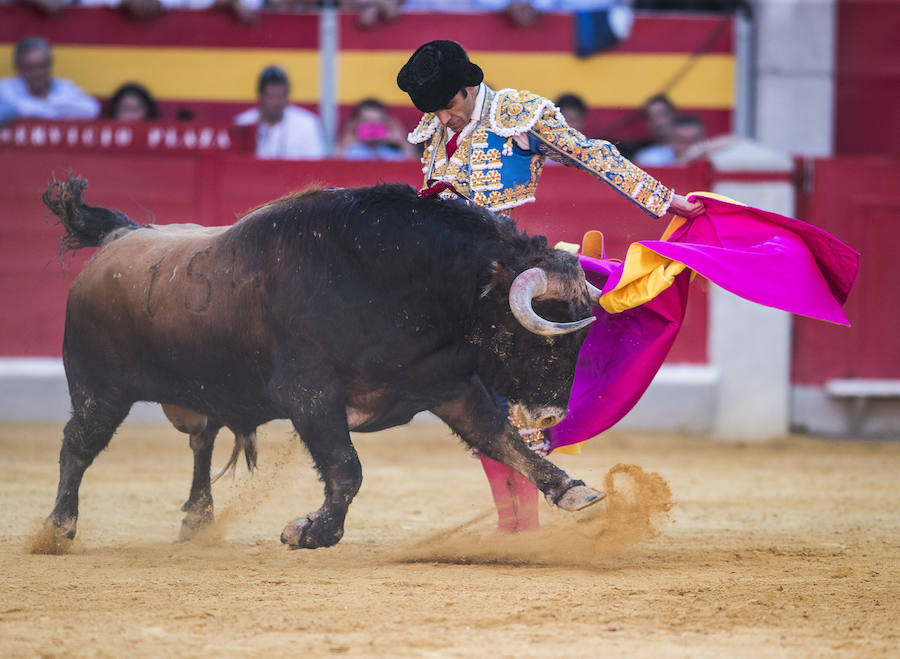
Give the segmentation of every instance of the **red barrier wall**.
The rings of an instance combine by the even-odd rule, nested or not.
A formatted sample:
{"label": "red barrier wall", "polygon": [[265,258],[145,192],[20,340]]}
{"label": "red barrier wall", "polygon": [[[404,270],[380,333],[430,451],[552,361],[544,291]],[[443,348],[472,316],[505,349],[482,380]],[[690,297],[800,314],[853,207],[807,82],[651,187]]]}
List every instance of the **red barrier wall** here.
{"label": "red barrier wall", "polygon": [[[122,210],[140,222],[166,223],[191,220],[205,225],[230,224],[245,210],[289,191],[315,183],[331,186],[348,186],[395,180],[421,186],[421,173],[417,162],[264,162],[246,156],[203,153],[145,154],[23,149],[0,149],[0,309],[0,356],[59,356],[61,347],[67,289],[92,249],[68,258],[65,269],[56,257],[61,232],[39,200],[52,174],[61,179],[70,169],[89,180],[88,202]],[[666,226],[585,173],[558,166],[546,167],[538,202],[517,209],[516,220],[531,233],[543,233],[553,241],[579,242],[586,229],[602,229],[606,235],[608,256],[624,256],[626,245],[637,239],[658,236]],[[706,363],[707,298],[705,281],[698,279],[694,286],[687,320],[669,361]],[[704,168],[658,171],[663,181],[681,191],[703,189]]]}
{"label": "red barrier wall", "polygon": [[[419,168],[414,162],[262,162],[243,155],[188,153],[110,153],[54,150],[0,149],[0,309],[0,356],[56,356],[60,355],[66,291],[91,250],[69,257],[65,269],[56,257],[60,233],[39,200],[52,173],[61,178],[70,169],[90,179],[89,201],[123,210],[140,222],[196,221],[206,225],[230,223],[252,206],[310,184],[345,186],[400,180],[415,186],[421,185]],[[895,336],[900,323],[900,309],[885,293],[900,290],[900,272],[892,266],[892,247],[900,243],[900,196],[894,183],[900,178],[900,160],[885,158],[846,158],[814,161],[809,194],[802,198],[798,215],[836,235],[862,252],[860,276],[845,308],[853,325],[850,329],[798,317],[794,325],[793,383],[819,386],[832,377],[900,378],[900,345]],[[623,256],[627,243],[658,234],[664,226],[585,174],[559,166],[546,167],[538,202],[517,209],[517,222],[530,233],[543,233],[553,241],[578,242],[586,229],[599,228],[606,234],[608,256]],[[668,361],[706,363],[707,283],[699,278],[694,285],[686,323]],[[657,171],[660,178],[682,192],[705,188],[703,167]]]}
{"label": "red barrier wall", "polygon": [[803,218],[840,238],[861,252],[860,273],[844,309],[853,327],[849,328],[798,317],[794,323],[793,381],[797,384],[820,385],[833,378],[885,378],[900,379],[900,307],[896,299],[900,286],[900,271],[896,266],[894,251],[900,246],[900,191],[897,186],[900,175],[900,158],[859,157],[815,160]]}
{"label": "red barrier wall", "polygon": [[900,155],[900,132],[897,121],[900,84],[900,42],[897,37],[900,26],[900,3],[896,0],[841,0],[838,4],[835,85],[835,152],[839,155]]}

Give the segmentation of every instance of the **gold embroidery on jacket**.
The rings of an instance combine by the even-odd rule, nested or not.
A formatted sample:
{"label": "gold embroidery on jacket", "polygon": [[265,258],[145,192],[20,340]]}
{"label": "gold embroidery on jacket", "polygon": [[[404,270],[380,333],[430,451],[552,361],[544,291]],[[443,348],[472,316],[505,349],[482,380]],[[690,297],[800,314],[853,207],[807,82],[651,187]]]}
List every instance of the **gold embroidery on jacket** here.
{"label": "gold embroidery on jacket", "polygon": [[[451,159],[446,158],[446,129],[437,122],[433,114],[425,115],[416,130],[409,137],[431,142],[423,155],[424,181],[433,178],[452,183],[459,192],[472,198],[476,203],[497,211],[534,201],[537,185],[543,166],[545,156],[588,172],[606,182],[654,215],[660,216],[666,212],[673,193],[654,178],[623,157],[612,144],[604,140],[591,140],[567,125],[559,110],[546,99],[528,91],[508,90],[494,91],[486,87],[485,101],[479,124],[470,134],[460,138],[457,150]],[[538,144],[538,151],[531,156],[530,180],[503,189],[501,177],[504,155],[496,148],[489,148],[489,130],[504,138],[527,132]],[[452,197],[452,193],[441,193]]]}

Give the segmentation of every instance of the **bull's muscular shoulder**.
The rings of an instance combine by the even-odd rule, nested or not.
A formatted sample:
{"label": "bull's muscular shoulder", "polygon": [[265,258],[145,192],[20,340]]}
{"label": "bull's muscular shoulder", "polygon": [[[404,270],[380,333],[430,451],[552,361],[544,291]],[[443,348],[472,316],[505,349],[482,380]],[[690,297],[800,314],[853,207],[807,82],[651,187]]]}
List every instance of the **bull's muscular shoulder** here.
{"label": "bull's muscular shoulder", "polygon": [[549,108],[556,109],[551,100],[525,90],[503,89],[495,93],[489,115],[490,128],[493,132],[504,137],[521,134],[533,128],[544,112]]}
{"label": "bull's muscular shoulder", "polygon": [[434,113],[425,113],[418,125],[413,131],[408,134],[408,141],[413,144],[422,143],[432,137],[439,124],[439,120]]}

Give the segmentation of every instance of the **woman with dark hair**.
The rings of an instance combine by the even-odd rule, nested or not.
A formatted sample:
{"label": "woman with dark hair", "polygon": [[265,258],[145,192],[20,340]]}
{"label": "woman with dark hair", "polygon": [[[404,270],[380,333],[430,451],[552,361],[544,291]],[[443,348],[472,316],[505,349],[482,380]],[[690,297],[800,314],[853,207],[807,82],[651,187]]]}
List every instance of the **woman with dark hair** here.
{"label": "woman with dark hair", "polygon": [[106,116],[109,118],[124,121],[154,120],[159,118],[158,106],[148,90],[143,86],[137,83],[127,83],[120,86],[109,100]]}

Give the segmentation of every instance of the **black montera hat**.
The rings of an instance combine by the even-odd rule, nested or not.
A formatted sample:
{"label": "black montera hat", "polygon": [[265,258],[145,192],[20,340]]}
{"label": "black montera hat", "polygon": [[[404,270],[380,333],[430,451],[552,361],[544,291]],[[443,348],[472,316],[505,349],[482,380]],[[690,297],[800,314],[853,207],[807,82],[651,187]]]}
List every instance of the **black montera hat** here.
{"label": "black montera hat", "polygon": [[445,40],[435,40],[420,46],[401,69],[397,77],[397,85],[404,91],[408,93],[415,106],[422,112],[432,112],[446,107],[454,96],[464,87],[480,85],[484,77],[481,68],[470,61],[464,48],[457,42]]}

